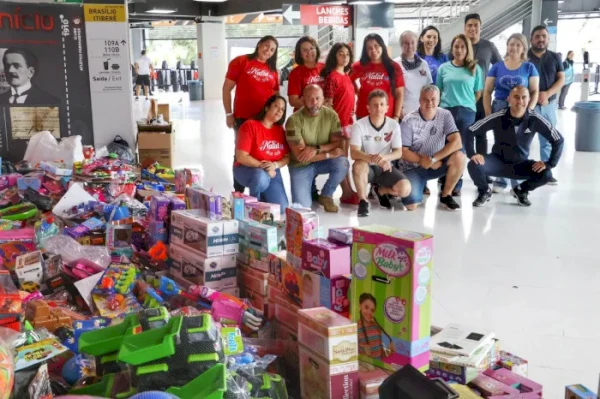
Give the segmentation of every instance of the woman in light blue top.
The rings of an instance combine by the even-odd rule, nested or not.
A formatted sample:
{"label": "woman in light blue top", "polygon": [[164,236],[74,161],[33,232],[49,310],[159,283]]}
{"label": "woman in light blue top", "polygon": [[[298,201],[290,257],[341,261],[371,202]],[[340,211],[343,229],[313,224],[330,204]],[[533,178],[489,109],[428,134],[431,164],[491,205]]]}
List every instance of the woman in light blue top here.
{"label": "woman in light blue top", "polygon": [[[474,58],[474,54],[471,42],[464,34],[459,34],[452,40],[451,49],[453,60],[445,63],[439,67],[436,84],[440,88],[441,96],[440,106],[448,110],[452,113],[457,127],[461,135],[464,150],[469,127],[474,124],[476,115],[476,103],[481,98],[483,87],[482,69]],[[454,196],[459,196],[462,188],[462,178],[457,184],[452,194]]]}
{"label": "woman in light blue top", "polygon": [[569,51],[563,64],[564,69],[565,73],[565,83],[561,91],[559,98],[559,109],[566,110],[565,103],[566,97],[568,93],[570,86],[574,81],[574,60],[573,62],[574,56],[574,51]]}
{"label": "woman in light blue top", "polygon": [[[519,33],[514,33],[507,39],[507,53],[504,58],[504,61],[494,64],[488,73],[485,84],[483,104],[486,116],[508,107],[508,98],[511,90],[516,86],[521,85],[527,87],[530,93],[529,109],[533,110],[537,104],[539,91],[539,74],[535,66],[531,63],[527,61],[528,43],[527,38],[523,35]],[[504,191],[507,185],[507,180],[503,178],[497,178],[493,186],[494,193],[500,193]],[[517,180],[512,180],[511,183],[514,188],[518,185]],[[492,92],[494,95],[494,99],[492,103]]]}

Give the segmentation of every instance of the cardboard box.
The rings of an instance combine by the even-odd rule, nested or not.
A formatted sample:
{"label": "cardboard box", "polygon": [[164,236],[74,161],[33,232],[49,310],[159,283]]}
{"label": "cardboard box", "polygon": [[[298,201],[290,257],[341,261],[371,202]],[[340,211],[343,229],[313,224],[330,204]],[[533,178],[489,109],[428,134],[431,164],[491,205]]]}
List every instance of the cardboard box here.
{"label": "cardboard box", "polygon": [[244,219],[239,221],[239,234],[241,239],[244,239],[255,247],[262,248],[268,253],[278,252],[278,245],[277,228],[273,226],[265,225],[249,219]]}
{"label": "cardboard box", "polygon": [[228,255],[208,258],[197,254],[180,245],[174,244],[169,245],[169,256],[172,260],[171,273],[174,276],[183,278],[192,283],[199,285],[203,285],[211,289],[220,290],[237,286],[237,264],[235,255]]}
{"label": "cardboard box", "polygon": [[190,187],[186,189],[186,200],[189,209],[198,209],[204,212],[202,214],[212,220],[221,220],[223,217],[223,198],[221,195],[202,189]]}
{"label": "cardboard box", "polygon": [[303,280],[302,270],[293,266],[290,262],[285,262],[282,267],[282,289],[287,298],[299,306],[302,306],[303,302],[303,295],[304,291],[302,286]]}
{"label": "cardboard box", "polygon": [[249,203],[258,202],[257,198],[245,195],[237,192],[232,193],[231,203],[233,215],[233,218],[239,220],[246,219],[246,204]]}
{"label": "cardboard box", "polygon": [[302,248],[302,268],[324,276],[329,279],[351,273],[350,266],[350,247],[346,245],[338,245],[332,242],[322,239],[311,240],[305,241]]}
{"label": "cardboard box", "polygon": [[[352,252],[353,274],[351,288],[351,319],[359,323],[359,342],[364,342],[364,346],[360,348],[361,360],[382,368],[392,370],[409,363],[424,372],[429,368],[429,355],[431,304],[431,285],[433,237],[430,235],[404,231],[390,227],[373,225],[354,229]],[[383,349],[374,352],[364,335],[369,328],[379,330]],[[373,311],[363,316],[362,311],[367,305]]]}
{"label": "cardboard box", "polygon": [[308,347],[331,364],[339,364],[358,361],[358,346],[357,325],[349,320],[324,307],[317,308],[298,310],[298,337],[299,343]]}
{"label": "cardboard box", "polygon": [[542,396],[543,387],[542,385],[503,368],[495,370],[491,369],[486,370],[484,374],[492,378],[505,384],[516,388],[522,393],[536,393]]}
{"label": "cardboard box", "polygon": [[238,280],[241,287],[249,289],[255,292],[259,295],[264,296],[268,296],[268,289],[267,291],[269,273],[261,272],[252,268],[240,265],[238,268]]}
{"label": "cardboard box", "polygon": [[576,384],[574,385],[566,386],[565,399],[596,399],[599,397],[595,393],[591,391],[586,387],[580,384]]}
{"label": "cardboard box", "polygon": [[238,224],[237,220],[226,220],[216,221],[208,219],[202,215],[200,210],[184,210],[172,212],[171,216],[170,237],[170,242],[184,247],[202,256],[209,257],[238,254],[239,249]]}
{"label": "cardboard box", "polygon": [[432,378],[441,378],[446,381],[467,384],[477,377],[478,375],[494,365],[499,356],[499,352],[500,344],[498,340],[494,339],[480,348],[471,357],[449,355],[431,351],[430,356],[429,369],[426,374]]}
{"label": "cardboard box", "polygon": [[333,228],[329,229],[328,238],[330,241],[345,245],[352,245],[353,234],[353,230],[350,226],[346,228]]}
{"label": "cardboard box", "polygon": [[286,208],[286,233],[287,255],[287,261],[293,265],[297,269],[301,269],[302,265],[302,248],[304,240],[309,240],[318,238],[319,228],[319,220],[316,213],[309,209]]}
{"label": "cardboard box", "polygon": [[303,269],[302,285],[303,289],[303,308],[308,309],[322,306],[333,311],[338,314],[345,317],[349,317],[349,310],[350,304],[348,294],[351,281],[350,276],[340,276],[329,279],[321,275],[316,274]]}
{"label": "cardboard box", "polygon": [[27,254],[18,256],[16,260],[15,272],[18,278],[21,289],[28,292],[32,292],[40,290],[44,274],[43,269],[43,258],[40,251],[36,251]]}
{"label": "cardboard box", "polygon": [[[359,371],[360,399],[379,399],[379,387],[389,376],[390,375],[381,369],[376,368],[373,371]],[[359,361],[359,366],[360,370],[362,370],[362,366]]]}
{"label": "cardboard box", "polygon": [[277,322],[282,324],[286,326],[296,333],[298,332],[298,312],[300,308],[286,299],[285,297],[275,297],[273,301],[275,305],[275,318]]}
{"label": "cardboard box", "polygon": [[173,139],[172,134],[147,132],[140,132],[138,135],[138,150],[140,163],[149,158],[153,159],[161,165],[167,167],[172,167]]}
{"label": "cardboard box", "polygon": [[358,361],[351,361],[346,363],[334,364],[329,363],[304,345],[300,344],[299,349],[300,372],[302,399],[308,399],[339,398],[358,399],[359,395],[358,366]]}
{"label": "cardboard box", "polygon": [[262,223],[278,221],[281,219],[281,212],[279,204],[274,204],[262,202],[247,202],[245,205],[246,213],[246,218],[254,220]]}
{"label": "cardboard box", "polygon": [[528,377],[528,361],[517,356],[509,352],[504,351],[500,351],[499,355],[498,364],[504,368],[510,370],[514,373],[526,378]]}
{"label": "cardboard box", "polygon": [[519,390],[496,380],[483,374],[481,374],[468,384],[473,388],[482,393],[484,397],[496,396],[500,396],[512,394],[520,394]]}

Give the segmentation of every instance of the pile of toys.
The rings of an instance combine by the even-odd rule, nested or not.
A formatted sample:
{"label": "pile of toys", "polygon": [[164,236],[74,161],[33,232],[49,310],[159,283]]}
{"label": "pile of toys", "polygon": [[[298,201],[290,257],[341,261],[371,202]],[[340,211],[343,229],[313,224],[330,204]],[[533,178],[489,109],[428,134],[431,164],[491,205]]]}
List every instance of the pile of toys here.
{"label": "pile of toys", "polygon": [[[0,399],[43,398],[67,394],[127,399],[150,391],[161,391],[182,399],[245,398],[480,398],[542,398],[544,387],[528,378],[528,361],[501,349],[499,340],[492,332],[451,324],[441,329],[431,325],[431,282],[433,271],[433,236],[384,226],[324,229],[314,210],[293,207],[285,209],[239,193],[224,196],[203,188],[201,169],[170,170],[155,163],[136,168],[115,154],[96,154],[88,147],[85,160],[70,166],[60,162],[44,162],[26,171],[23,164],[0,177],[0,264]],[[566,398],[593,398],[591,391],[576,385],[567,387]]]}

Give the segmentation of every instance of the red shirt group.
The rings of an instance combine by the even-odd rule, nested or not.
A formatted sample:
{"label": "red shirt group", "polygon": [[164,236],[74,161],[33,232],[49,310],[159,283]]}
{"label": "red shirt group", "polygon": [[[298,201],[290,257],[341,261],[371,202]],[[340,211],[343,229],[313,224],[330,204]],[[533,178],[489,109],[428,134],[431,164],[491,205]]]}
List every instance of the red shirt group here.
{"label": "red shirt group", "polygon": [[[247,153],[258,161],[268,161],[273,162],[281,160],[289,151],[285,135],[284,126],[273,125],[270,129],[264,126],[261,121],[253,120],[249,120],[242,124],[238,135],[237,148]],[[240,164],[237,160],[233,166],[239,166]]]}

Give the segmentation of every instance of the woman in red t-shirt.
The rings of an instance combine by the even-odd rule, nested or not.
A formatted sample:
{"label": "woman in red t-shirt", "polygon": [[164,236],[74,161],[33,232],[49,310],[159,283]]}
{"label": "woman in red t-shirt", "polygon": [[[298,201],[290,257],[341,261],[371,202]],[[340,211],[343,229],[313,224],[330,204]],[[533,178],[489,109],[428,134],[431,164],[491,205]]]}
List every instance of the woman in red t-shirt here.
{"label": "woman in red t-shirt", "polygon": [[[331,49],[326,60],[325,67],[320,75],[324,78],[324,90],[325,104],[333,108],[339,116],[342,128],[343,140],[343,150],[346,157],[348,153],[350,135],[350,127],[353,123],[353,119],[355,103],[355,87],[349,76],[350,69],[350,63],[353,57],[351,48],[348,44],[342,43],[336,43]],[[358,205],[360,200],[356,192],[352,190],[349,175],[341,183],[342,192],[341,203]]]}
{"label": "woman in red t-shirt", "polygon": [[295,49],[295,61],[298,66],[291,71],[288,82],[288,96],[290,105],[294,107],[294,112],[303,107],[302,96],[305,87],[309,85],[317,85],[322,87],[323,79],[320,74],[325,65],[318,62],[321,56],[319,47],[315,39],[309,36],[304,36],[297,41]]}
{"label": "woman in red t-shirt", "polygon": [[360,86],[356,111],[356,115],[358,119],[362,118],[368,115],[367,105],[370,92],[376,89],[380,89],[384,91],[388,94],[389,102],[388,116],[400,121],[402,119],[403,91],[404,84],[403,75],[400,65],[393,61],[389,56],[386,45],[380,35],[376,34],[368,34],[364,40],[362,52],[360,60],[352,65],[352,70],[350,77],[353,82],[359,80]]}
{"label": "woman in red t-shirt", "polygon": [[[254,117],[261,112],[261,107],[270,97],[279,93],[279,77],[276,64],[277,63],[278,41],[272,36],[264,36],[258,43],[255,50],[252,54],[238,56],[230,62],[223,87],[223,103],[226,115],[227,127],[234,129],[235,138],[237,142],[238,130],[245,121]],[[234,181],[234,187],[236,191],[244,192],[244,187]],[[232,92],[235,86],[235,102],[232,109]]]}
{"label": "woman in red t-shirt", "polygon": [[285,132],[283,127],[286,117],[287,101],[279,95],[274,95],[268,99],[260,113],[253,119],[244,122],[240,128],[236,149],[236,161],[234,165],[234,179],[249,189],[251,195],[265,202],[279,204],[283,214],[288,206],[288,201],[279,168],[286,166],[289,161],[289,150],[285,136]]}

